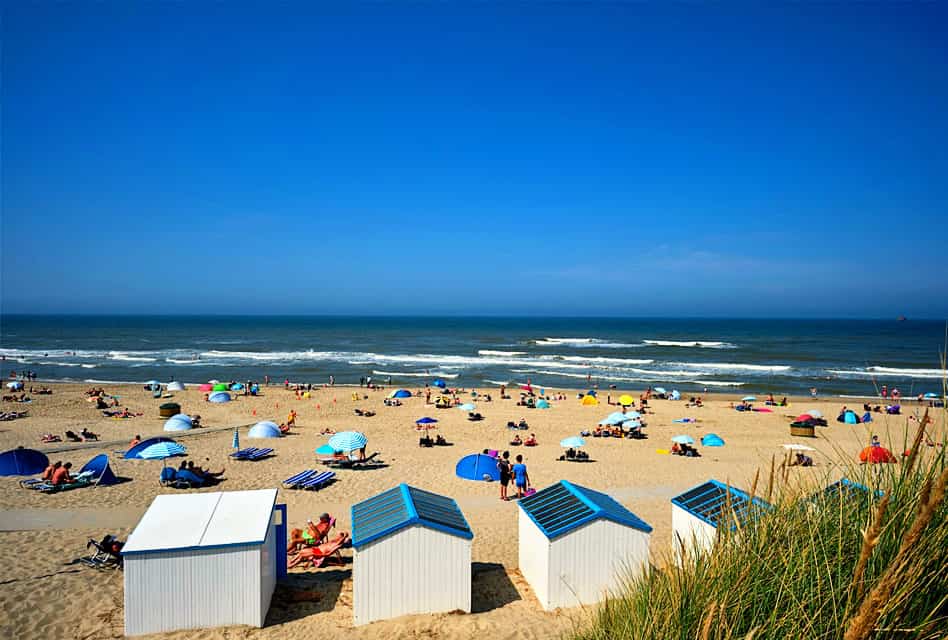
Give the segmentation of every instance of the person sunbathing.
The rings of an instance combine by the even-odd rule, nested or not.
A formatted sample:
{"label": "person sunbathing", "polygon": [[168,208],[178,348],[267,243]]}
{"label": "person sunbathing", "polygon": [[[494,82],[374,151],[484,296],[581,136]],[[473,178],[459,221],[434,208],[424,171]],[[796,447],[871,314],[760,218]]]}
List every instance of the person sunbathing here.
{"label": "person sunbathing", "polygon": [[81,431],[80,434],[83,439],[87,441],[94,440],[98,440],[99,438],[98,434],[93,433],[84,427]]}
{"label": "person sunbathing", "polygon": [[295,528],[290,531],[290,538],[287,547],[287,555],[293,555],[306,546],[306,541],[303,535],[302,529]]}
{"label": "person sunbathing", "polygon": [[49,483],[52,479],[53,475],[62,465],[62,461],[56,461],[55,463],[51,463],[44,471],[40,479]]}
{"label": "person sunbathing", "polygon": [[70,430],[66,430],[65,435],[66,439],[72,442],[81,442],[82,438]]}
{"label": "person sunbathing", "polygon": [[531,433],[530,437],[524,442],[524,446],[537,446],[537,441],[534,434]]}
{"label": "person sunbathing", "polygon": [[293,568],[304,562],[311,562],[315,565],[320,561],[338,552],[341,547],[347,542],[349,537],[348,533],[340,532],[336,537],[329,541],[318,546],[303,548],[296,555],[289,559],[287,566],[288,569]]}
{"label": "person sunbathing", "polygon": [[795,460],[790,462],[788,466],[794,466],[813,467],[813,461],[811,457],[803,454],[804,453],[796,452]]}
{"label": "person sunbathing", "polygon": [[524,430],[529,429],[528,424],[524,418],[521,418],[519,422],[518,423],[518,428]]}
{"label": "person sunbathing", "polygon": [[513,446],[519,446],[523,444],[523,442],[520,437],[519,435],[515,435],[514,438],[509,444]]}
{"label": "person sunbathing", "polygon": [[50,483],[54,486],[58,486],[72,482],[73,479],[70,472],[72,466],[72,462],[67,462],[58,468],[51,474]]}
{"label": "person sunbathing", "polygon": [[314,523],[311,519],[307,520],[307,529],[301,534],[307,546],[315,546],[326,541],[329,533],[334,526],[335,522],[328,513],[323,513],[318,517],[318,522]]}

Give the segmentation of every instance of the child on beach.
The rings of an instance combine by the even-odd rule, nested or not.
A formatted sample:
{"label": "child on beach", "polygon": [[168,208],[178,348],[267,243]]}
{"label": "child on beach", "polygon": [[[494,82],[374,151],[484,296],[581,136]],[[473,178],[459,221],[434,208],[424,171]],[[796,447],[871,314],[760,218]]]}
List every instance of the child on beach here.
{"label": "child on beach", "polygon": [[529,488],[529,478],[526,465],[523,462],[523,455],[516,455],[516,464],[513,464],[512,471],[517,489],[517,495],[518,499],[522,498],[524,494]]}
{"label": "child on beach", "polygon": [[509,500],[508,495],[508,487],[511,477],[511,468],[509,460],[509,451],[504,451],[501,457],[498,459],[497,466],[500,473],[500,499],[504,501]]}

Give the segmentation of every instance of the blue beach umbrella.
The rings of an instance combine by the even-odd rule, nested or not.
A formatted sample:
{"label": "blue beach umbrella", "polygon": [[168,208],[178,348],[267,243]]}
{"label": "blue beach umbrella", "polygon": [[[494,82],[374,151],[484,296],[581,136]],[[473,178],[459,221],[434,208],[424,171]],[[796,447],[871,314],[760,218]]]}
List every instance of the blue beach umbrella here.
{"label": "blue beach umbrella", "polygon": [[657,393],[662,394],[666,394],[667,392],[665,388],[663,387],[653,387],[655,388],[653,390]]}
{"label": "blue beach umbrella", "polygon": [[323,444],[314,451],[318,455],[333,455],[337,452],[333,447],[327,444]]}
{"label": "blue beach umbrella", "polygon": [[564,439],[560,441],[560,446],[566,448],[577,448],[585,446],[586,443],[584,439],[578,436],[571,436]]}
{"label": "blue beach umbrella", "polygon": [[348,452],[360,449],[367,445],[367,438],[362,432],[348,431],[337,433],[330,437],[328,444],[337,451]]}
{"label": "blue beach umbrella", "polygon": [[695,443],[694,439],[690,436],[686,435],[678,435],[671,438],[672,442],[680,444],[686,444],[690,445]]}
{"label": "blue beach umbrella", "polygon": [[638,429],[642,427],[641,423],[637,420],[628,420],[622,424],[623,427],[631,429]]}
{"label": "blue beach umbrella", "polygon": [[183,445],[173,442],[159,442],[147,447],[138,454],[140,458],[145,459],[162,460],[166,458],[186,454],[186,449]]}
{"label": "blue beach umbrella", "polygon": [[430,417],[423,417],[417,420],[416,419],[416,424],[433,424],[438,422],[438,420]]}
{"label": "blue beach umbrella", "polygon": [[925,393],[923,397],[929,399],[935,399],[939,397],[938,394],[931,392],[927,392],[929,393]]}
{"label": "blue beach umbrella", "polygon": [[447,386],[446,382],[444,380],[440,379],[436,379],[432,384],[437,387],[442,388],[446,388]]}
{"label": "blue beach umbrella", "polygon": [[471,412],[469,411],[474,411],[476,408],[475,404],[469,403],[464,403],[466,404],[459,405],[457,408],[461,410]]}
{"label": "blue beach umbrella", "polygon": [[753,402],[757,400],[758,399],[754,396],[745,396],[742,400],[742,401],[749,402]]}
{"label": "blue beach umbrella", "polygon": [[389,394],[389,398],[410,398],[412,394],[408,391],[404,389],[398,389]]}
{"label": "blue beach umbrella", "polygon": [[640,413],[636,411],[629,411],[624,414],[626,420],[636,420],[641,417]]}
{"label": "blue beach umbrella", "polygon": [[620,424],[628,419],[627,414],[623,414],[620,412],[613,412],[599,423],[601,425],[616,425]]}
{"label": "blue beach umbrella", "polygon": [[238,428],[235,428],[233,436],[232,447],[233,449],[238,450],[239,450],[239,437]]}

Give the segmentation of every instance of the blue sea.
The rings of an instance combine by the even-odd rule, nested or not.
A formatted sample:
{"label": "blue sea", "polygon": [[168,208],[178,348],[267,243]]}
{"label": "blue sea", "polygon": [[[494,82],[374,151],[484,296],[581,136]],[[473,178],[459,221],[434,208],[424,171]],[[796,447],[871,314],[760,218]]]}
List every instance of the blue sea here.
{"label": "blue sea", "polygon": [[462,386],[487,386],[527,382],[550,388],[580,388],[592,385],[630,389],[660,386],[688,393],[705,390],[745,393],[804,394],[815,386],[821,395],[875,395],[881,386],[898,387],[905,396],[944,391],[941,358],[946,345],[944,321],[558,318],[162,316],[49,316],[7,315],[0,317],[0,354],[5,375],[30,369],[46,380],[109,382],[240,380],[262,380],[265,374],[278,381],[325,383],[332,374],[338,384],[356,384],[365,376],[398,386],[417,387],[438,377]]}

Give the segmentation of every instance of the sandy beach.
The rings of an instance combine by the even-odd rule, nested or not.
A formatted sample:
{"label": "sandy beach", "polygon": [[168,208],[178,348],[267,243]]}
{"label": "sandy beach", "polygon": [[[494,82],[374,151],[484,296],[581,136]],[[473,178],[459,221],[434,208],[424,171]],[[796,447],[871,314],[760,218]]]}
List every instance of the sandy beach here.
{"label": "sandy beach", "polygon": [[[772,413],[740,413],[729,407],[736,396],[705,396],[705,407],[686,409],[684,401],[652,400],[646,417],[648,440],[587,438],[591,463],[558,462],[560,439],[592,427],[617,407],[606,406],[604,390],[600,406],[581,406],[573,390],[548,410],[520,408],[514,399],[501,401],[496,388],[479,390],[493,395],[493,402],[477,402],[483,422],[469,422],[464,411],[426,406],[423,396],[404,400],[402,406],[383,406],[390,389],[375,391],[349,387],[319,388],[305,401],[279,386],[270,386],[258,397],[238,396],[228,404],[209,404],[195,388],[173,394],[185,413],[202,415],[203,426],[178,438],[196,464],[226,471],[220,490],[273,488],[298,471],[314,467],[314,449],[327,441],[321,429],[362,430],[385,464],[377,468],[339,471],[336,483],[318,492],[280,490],[279,501],[287,504],[291,528],[325,511],[337,517],[339,530],[349,530],[349,506],[401,482],[455,497],[474,530],[472,615],[411,616],[355,628],[352,622],[350,564],[315,570],[292,570],[286,583],[278,587],[265,628],[223,628],[165,634],[166,638],[393,637],[467,638],[485,632],[496,638],[549,638],[570,630],[589,614],[582,608],[543,612],[517,569],[517,505],[500,501],[498,484],[461,480],[453,474],[459,457],[488,448],[523,453],[533,485],[541,488],[563,478],[609,493],[654,527],[651,542],[652,563],[662,565],[670,547],[670,497],[710,477],[749,489],[759,469],[758,494],[764,493],[772,457],[780,464],[783,443],[800,442],[815,447],[815,467],[788,469],[787,482],[836,480],[846,472],[838,460],[853,460],[873,432],[896,453],[915,424],[907,418],[918,409],[914,400],[905,404],[903,416],[878,416],[872,425],[843,425],[833,421],[843,403],[840,399],[791,398],[790,407],[774,407]],[[0,634],[8,638],[110,638],[123,636],[123,586],[120,572],[95,571],[74,561],[85,552],[86,539],[110,532],[126,537],[156,494],[177,492],[157,484],[162,462],[121,460],[115,454],[135,436],[161,435],[164,420],[158,417],[159,400],[138,386],[106,386],[130,410],[144,416],[122,420],[103,417],[82,393],[90,385],[56,384],[52,395],[34,395],[32,404],[5,404],[5,409],[30,410],[27,418],[0,423],[0,450],[23,446],[47,451],[51,460],[72,461],[76,469],[96,454],[109,453],[115,473],[128,482],[49,495],[21,489],[15,477],[2,478],[0,485],[0,561],[5,568],[0,600],[5,613]],[[720,448],[699,447],[702,458],[688,458],[661,454],[676,433],[699,437],[713,431],[727,442]],[[293,434],[278,440],[248,441],[246,425],[266,419],[282,422],[291,409],[299,413]],[[819,407],[830,421],[813,440],[789,437],[789,419],[810,407]],[[258,462],[235,462],[227,459],[237,424],[243,446],[274,446],[277,455]],[[438,418],[438,430],[453,446],[420,449],[413,422],[424,415]],[[101,443],[43,445],[40,435],[84,428],[100,434]],[[520,435],[536,434],[539,447],[508,447],[512,434],[504,425],[524,417],[531,427]],[[939,413],[931,435],[944,433],[944,412]],[[374,417],[356,417],[354,408],[375,410]],[[697,423],[672,423],[682,417],[697,418]],[[624,390],[609,390],[614,399]],[[642,390],[627,390],[637,399]]]}

